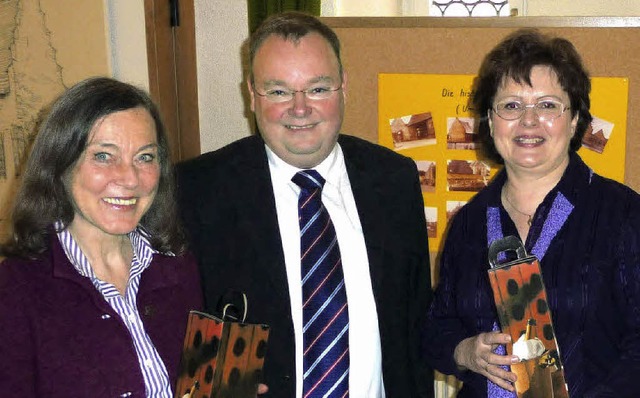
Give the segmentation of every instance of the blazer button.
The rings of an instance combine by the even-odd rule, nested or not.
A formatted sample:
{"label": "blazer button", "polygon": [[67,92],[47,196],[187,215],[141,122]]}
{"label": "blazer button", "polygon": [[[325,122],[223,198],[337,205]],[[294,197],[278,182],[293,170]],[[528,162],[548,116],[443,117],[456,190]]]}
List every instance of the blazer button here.
{"label": "blazer button", "polygon": [[284,375],[283,379],[287,381],[291,380],[291,376],[289,375]]}
{"label": "blazer button", "polygon": [[132,394],[132,392],[126,392],[119,395],[121,396],[119,397],[123,398],[130,397]]}

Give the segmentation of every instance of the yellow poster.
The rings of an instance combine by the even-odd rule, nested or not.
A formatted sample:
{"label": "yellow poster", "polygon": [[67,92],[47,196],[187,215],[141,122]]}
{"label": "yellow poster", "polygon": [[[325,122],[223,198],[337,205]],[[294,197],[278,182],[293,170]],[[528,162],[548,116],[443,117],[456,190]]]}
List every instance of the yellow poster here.
{"label": "yellow poster", "polygon": [[[420,181],[424,199],[430,250],[438,252],[449,218],[477,192],[484,187],[501,167],[483,159],[474,126],[475,121],[469,109],[469,102],[472,92],[474,75],[384,74],[378,76],[378,143],[415,160],[420,174]],[[628,78],[604,78],[594,77],[592,81],[591,112],[594,119],[583,140],[583,146],[578,152],[584,161],[598,174],[624,182]]]}

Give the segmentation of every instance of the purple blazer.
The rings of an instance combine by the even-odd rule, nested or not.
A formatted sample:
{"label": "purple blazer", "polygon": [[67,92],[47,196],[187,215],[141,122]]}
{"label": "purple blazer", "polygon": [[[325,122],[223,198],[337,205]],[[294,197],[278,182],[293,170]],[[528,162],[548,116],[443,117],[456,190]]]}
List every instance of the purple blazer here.
{"label": "purple blazer", "polygon": [[[17,397],[67,398],[73,397],[145,397],[145,388],[131,336],[121,319],[87,278],[81,276],[68,260],[58,240],[54,238],[48,251],[39,260],[7,259],[0,265],[0,390]],[[175,385],[189,310],[202,308],[202,299],[195,259],[190,255],[173,257],[155,254],[150,266],[142,274],[138,294],[137,303],[145,328],[166,366],[171,383]]]}

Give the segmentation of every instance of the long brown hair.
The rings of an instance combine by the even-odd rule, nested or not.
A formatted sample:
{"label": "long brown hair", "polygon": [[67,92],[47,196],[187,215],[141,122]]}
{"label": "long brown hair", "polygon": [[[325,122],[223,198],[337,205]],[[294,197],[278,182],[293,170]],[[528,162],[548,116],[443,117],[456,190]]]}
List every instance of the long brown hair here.
{"label": "long brown hair", "polygon": [[146,92],[132,85],[105,77],[93,77],[80,82],[67,90],[55,101],[49,113],[41,124],[26,165],[22,183],[16,197],[11,220],[12,233],[7,241],[0,248],[1,255],[33,258],[47,249],[49,237],[54,231],[53,226],[58,220],[67,227],[75,216],[70,194],[65,187],[64,179],[85,150],[90,132],[96,123],[109,114],[138,107],[147,110],[154,121],[157,137],[160,175],[157,193],[152,204],[139,223],[156,251],[181,253],[185,246],[184,236],[178,220],[174,191],[174,180],[166,132],[157,107]]}

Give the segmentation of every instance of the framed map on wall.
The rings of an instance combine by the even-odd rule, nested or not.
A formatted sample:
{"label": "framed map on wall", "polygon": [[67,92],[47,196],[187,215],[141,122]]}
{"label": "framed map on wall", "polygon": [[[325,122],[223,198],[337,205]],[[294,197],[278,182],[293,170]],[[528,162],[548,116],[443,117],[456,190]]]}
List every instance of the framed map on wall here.
{"label": "framed map on wall", "polygon": [[36,133],[37,122],[48,106],[64,89],[87,77],[95,75],[110,75],[108,45],[104,1],[68,0],[1,0],[0,5],[0,239],[4,240],[7,233],[7,222],[13,197],[20,182],[20,176],[31,144]]}

